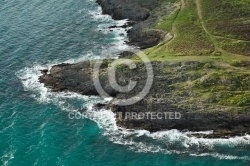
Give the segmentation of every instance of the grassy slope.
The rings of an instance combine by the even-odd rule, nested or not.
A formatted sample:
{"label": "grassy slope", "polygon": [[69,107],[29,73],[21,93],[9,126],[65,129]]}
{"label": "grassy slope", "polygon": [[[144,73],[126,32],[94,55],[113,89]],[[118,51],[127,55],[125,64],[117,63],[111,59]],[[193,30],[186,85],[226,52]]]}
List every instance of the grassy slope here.
{"label": "grassy slope", "polygon": [[[183,59],[178,56],[183,56],[185,55],[192,56],[192,59],[197,56],[204,55],[210,55],[203,57],[197,57],[198,60],[214,59],[228,60],[232,59],[237,60],[247,60],[250,58],[245,56],[250,54],[250,19],[249,21],[250,13],[249,6],[246,0],[234,1],[228,0],[200,0],[201,12],[202,18],[199,18],[196,0],[182,0],[180,1],[176,0],[177,3],[182,1],[180,9],[179,9],[169,16],[164,17],[157,22],[155,28],[169,32],[172,34],[173,38],[172,40],[160,43],[159,45],[145,51],[152,60],[164,60]],[[240,7],[234,4],[239,4],[246,7]],[[220,55],[219,59],[216,55]],[[229,20],[235,20],[230,22]],[[206,32],[204,29],[205,26]]]}
{"label": "grassy slope", "polygon": [[[213,45],[208,36],[204,32],[200,23],[199,18],[196,11],[196,6],[193,0],[187,0],[188,4],[183,2],[182,1],[180,9],[177,14],[173,23],[172,24],[172,29],[174,37],[171,41],[164,45],[161,49],[166,50],[171,54],[184,55],[207,55],[214,51],[214,49]],[[165,27],[159,23],[156,27],[161,27],[163,31]],[[168,28],[164,30],[167,30],[169,29]]]}
{"label": "grassy slope", "polygon": [[248,0],[212,0],[208,1],[204,0],[200,0],[202,6],[204,23],[212,37],[215,44],[219,47],[226,51],[237,54],[250,56],[249,45],[250,47],[250,6]]}
{"label": "grassy slope", "polygon": [[[184,74],[191,76],[189,81],[181,81],[168,86],[174,87],[173,95],[178,95],[184,99],[180,102],[187,104],[194,105],[199,101],[201,105],[213,105],[216,111],[216,106],[224,106],[226,110],[249,110],[250,102],[250,35],[249,31],[250,23],[250,6],[247,0],[174,0],[181,5],[172,15],[163,17],[156,23],[155,28],[166,31],[171,33],[173,37],[171,40],[165,41],[152,48],[145,50],[145,52],[152,61],[176,61],[180,62],[191,61],[198,61],[206,64],[199,68],[186,71],[181,71],[182,76]],[[163,70],[173,71],[171,67]],[[179,74],[175,71],[170,74]],[[135,56],[133,59],[138,60]],[[181,94],[189,94],[184,96]]]}

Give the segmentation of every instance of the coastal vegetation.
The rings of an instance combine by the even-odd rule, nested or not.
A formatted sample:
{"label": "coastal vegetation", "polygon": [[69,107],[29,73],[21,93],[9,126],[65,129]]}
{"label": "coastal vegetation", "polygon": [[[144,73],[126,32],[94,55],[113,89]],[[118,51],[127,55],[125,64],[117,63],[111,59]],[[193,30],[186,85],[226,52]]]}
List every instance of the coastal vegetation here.
{"label": "coastal vegetation", "polygon": [[[189,81],[180,81],[178,84],[168,85],[174,88],[172,95],[179,95],[188,94],[187,91],[192,92],[191,96],[185,95],[183,103],[197,104],[198,100],[201,105],[226,106],[224,110],[249,110],[250,102],[250,69],[250,19],[250,6],[248,0],[174,0],[170,3],[175,3],[177,7],[175,11],[168,15],[159,18],[155,23],[154,29],[165,31],[171,34],[172,38],[164,40],[154,47],[143,50],[152,61],[180,62],[184,64],[189,61],[194,61],[203,63],[203,67],[190,69],[187,71],[179,71],[183,75],[188,75]],[[169,67],[163,70],[172,71],[173,75],[178,74]],[[140,60],[137,56],[131,58],[139,62]]]}
{"label": "coastal vegetation", "polygon": [[[249,60],[250,50],[249,52],[250,40],[249,31],[250,27],[249,16],[249,6],[247,1],[227,1],[220,0],[218,1],[214,0],[210,1],[200,0],[183,0],[174,2],[179,6],[176,11],[171,14],[158,19],[155,24],[155,29],[159,29],[171,33],[172,36],[171,40],[163,41],[157,46],[150,48],[144,51],[154,60],[165,60],[178,58],[178,56],[192,56],[192,60],[196,56],[206,55],[202,59],[206,60],[207,59],[235,60]],[[198,60],[202,58],[197,57]]]}
{"label": "coastal vegetation", "polygon": [[[142,0],[126,0],[127,4],[122,0],[96,0],[102,6],[104,14],[109,14],[115,19],[123,19],[128,18],[133,26],[128,32],[129,44],[139,46],[149,59],[154,71],[153,84],[147,96],[133,105],[117,106],[111,102],[103,106],[110,109],[114,112],[134,112],[147,111],[151,112],[162,111],[180,111],[183,116],[181,120],[175,121],[159,121],[151,119],[143,120],[135,120],[117,119],[118,125],[134,129],[145,129],[151,131],[156,131],[164,129],[173,129],[197,131],[213,130],[216,132],[208,137],[219,137],[240,135],[249,131],[250,91],[250,40],[249,35],[250,17],[248,0]],[[46,70],[40,78],[40,82],[56,91],[71,91],[86,95],[99,95],[93,83],[93,65],[96,61],[87,61],[75,64],[64,64],[53,66],[48,74]],[[127,85],[130,80],[138,82],[135,88],[127,93],[115,91],[109,83],[107,67],[113,62],[109,58],[103,61],[99,75],[101,84],[104,89],[110,96],[122,99],[127,99],[137,95],[142,91],[147,79],[147,71],[144,64],[138,56],[125,51],[121,53],[121,57],[129,58],[135,61],[136,69],[131,70],[125,65],[116,66],[116,79],[119,85]]]}

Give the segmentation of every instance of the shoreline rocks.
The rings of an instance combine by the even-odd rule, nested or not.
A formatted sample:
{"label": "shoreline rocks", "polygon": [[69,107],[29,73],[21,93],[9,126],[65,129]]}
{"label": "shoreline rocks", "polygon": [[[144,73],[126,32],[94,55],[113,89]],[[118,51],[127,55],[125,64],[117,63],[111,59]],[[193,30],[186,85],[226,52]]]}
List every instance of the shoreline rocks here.
{"label": "shoreline rocks", "polygon": [[[145,129],[152,132],[161,130],[172,129],[195,131],[203,131],[212,130],[215,132],[209,135],[203,134],[191,134],[192,136],[210,138],[226,138],[232,136],[240,136],[250,132],[250,114],[245,111],[238,111],[242,113],[234,114],[217,105],[214,105],[205,101],[192,101],[192,103],[185,103],[193,96],[192,89],[179,89],[174,86],[187,82],[191,78],[192,80],[204,78],[203,76],[195,74],[190,76],[188,72],[205,65],[198,62],[188,62],[183,66],[183,62],[177,62],[172,64],[167,62],[152,62],[153,68],[155,73],[153,86],[147,96],[142,100],[135,104],[127,106],[118,106],[111,103],[104,105],[99,103],[95,108],[108,108],[118,115],[121,113],[123,117],[116,117],[118,125],[130,129]],[[137,46],[141,48],[148,48],[156,45],[165,37],[166,33],[152,28],[158,16],[161,15],[161,11],[166,15],[166,10],[158,10],[157,4],[158,0],[139,1],[133,0],[96,0],[103,10],[103,14],[107,14],[111,15],[113,19],[129,19],[130,23],[120,27],[134,26],[128,32],[129,44]],[[75,64],[61,64],[53,66],[50,71],[46,70],[42,71],[42,75],[38,80],[53,91],[70,91],[86,95],[99,95],[95,88],[92,78],[92,73],[93,61],[86,61]],[[102,66],[100,72],[100,82],[105,91],[113,97],[120,98],[128,98],[137,94],[141,91],[145,84],[146,76],[146,70],[144,64],[137,62],[137,69],[130,71],[123,67],[117,68],[117,80],[119,84],[126,85],[130,79],[137,81],[137,85],[130,93],[120,93],[113,90],[109,83],[107,71],[109,60],[106,60]],[[125,112],[133,112],[137,113],[144,112],[178,112],[182,114],[181,119],[155,119],[151,118],[137,119],[126,119]],[[128,57],[132,54],[128,52],[123,52],[120,57]],[[174,10],[170,6],[169,11]],[[118,27],[114,26],[109,29]],[[189,65],[195,63],[196,65]]]}
{"label": "shoreline rocks", "polygon": [[109,29],[116,28],[126,28],[132,25],[132,28],[127,32],[129,40],[128,44],[140,47],[141,49],[149,48],[158,44],[162,40],[163,40],[167,33],[163,31],[156,30],[153,28],[157,17],[154,11],[155,10],[166,14],[171,12],[174,9],[169,8],[168,12],[161,10],[157,8],[160,1],[158,0],[150,0],[143,2],[144,1],[129,0],[123,1],[125,0],[97,0],[96,2],[101,6],[104,14],[110,15],[113,19],[118,20],[128,19],[129,21],[128,23],[122,26],[110,26]]}
{"label": "shoreline rocks", "polygon": [[[187,81],[185,78],[180,78],[176,76],[175,71],[167,73],[163,70],[167,68],[171,70],[178,66],[182,66],[184,65],[178,62],[173,64],[165,62],[152,62],[154,73],[154,82],[147,96],[140,101],[132,105],[124,106],[113,105],[111,102],[106,104],[97,104],[95,108],[97,109],[104,108],[110,109],[117,115],[121,115],[116,117],[118,125],[130,129],[144,129],[152,132],[169,129],[173,129],[195,131],[202,131],[213,130],[214,134],[205,135],[199,134],[195,136],[210,138],[226,138],[232,136],[241,136],[250,131],[250,113],[242,112],[237,113],[228,111],[221,107],[209,103],[197,101],[193,103],[185,104],[185,102],[190,97],[189,90],[177,89],[178,90],[172,88],[172,84],[180,84]],[[49,88],[55,91],[70,91],[86,95],[99,95],[94,86],[92,76],[93,61],[87,61],[76,64],[60,64],[52,67],[49,73],[44,73],[39,79],[39,81]],[[100,72],[100,82],[105,91],[111,96],[122,99],[137,95],[144,88],[147,72],[143,63],[136,63],[137,68],[132,70],[127,70],[125,66],[121,66],[116,69],[117,81],[119,85],[127,85],[129,80],[137,81],[136,87],[131,91],[127,93],[123,93],[114,91],[109,83],[107,68],[111,60],[106,60],[101,67]],[[180,119],[163,118],[159,119],[150,117],[151,118],[127,118],[125,114],[129,112],[138,114],[150,112],[155,114],[160,113],[174,113],[178,112],[182,115]],[[192,68],[183,73],[184,77]],[[179,104],[184,102],[184,108]],[[196,66],[201,66],[204,64],[199,64]],[[179,91],[182,93],[175,93]],[[193,79],[199,79],[198,77]]]}

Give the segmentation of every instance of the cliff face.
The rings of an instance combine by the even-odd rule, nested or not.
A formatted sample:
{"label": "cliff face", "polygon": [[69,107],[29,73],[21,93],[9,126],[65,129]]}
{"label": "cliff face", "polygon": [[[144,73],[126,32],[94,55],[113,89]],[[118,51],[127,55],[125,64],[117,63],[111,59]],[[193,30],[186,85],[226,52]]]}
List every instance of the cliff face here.
{"label": "cliff face", "polygon": [[128,0],[97,0],[96,2],[101,6],[103,10],[103,14],[107,14],[112,16],[113,19],[117,20],[128,19],[132,21],[143,21],[147,19],[149,17],[150,13],[149,9],[146,7],[150,7],[155,4],[152,0],[150,5],[144,7],[138,2],[140,1]]}
{"label": "cliff face", "polygon": [[164,38],[168,32],[163,31],[155,29],[154,28],[156,20],[162,15],[167,15],[172,13],[177,7],[172,4],[167,4],[163,7],[161,6],[162,0],[148,0],[144,1],[130,0],[97,0],[97,3],[101,6],[103,10],[103,14],[111,15],[113,19],[118,20],[127,19],[134,23],[133,28],[128,31],[129,44],[133,45],[138,46],[143,49],[151,47],[157,45],[160,41],[164,39]]}

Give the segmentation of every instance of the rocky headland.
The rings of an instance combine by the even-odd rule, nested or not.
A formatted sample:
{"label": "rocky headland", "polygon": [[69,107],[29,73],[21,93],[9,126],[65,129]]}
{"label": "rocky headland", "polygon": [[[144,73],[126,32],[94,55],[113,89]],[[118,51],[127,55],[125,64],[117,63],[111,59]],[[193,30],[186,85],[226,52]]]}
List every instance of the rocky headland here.
{"label": "rocky headland", "polygon": [[[233,61],[227,64],[223,61],[203,58],[201,56],[203,52],[199,54],[199,58],[174,56],[168,59],[164,59],[161,46],[170,47],[167,42],[176,39],[175,27],[172,32],[156,28],[158,22],[168,15],[178,12],[183,8],[183,1],[142,0],[97,0],[97,2],[103,9],[103,14],[107,14],[111,15],[113,19],[130,19],[129,25],[134,26],[128,32],[129,44],[137,46],[143,49],[150,48],[144,52],[150,57],[154,72],[154,81],[149,93],[140,101],[132,105],[124,106],[115,105],[111,102],[104,105],[99,104],[99,107],[110,109],[114,112],[123,114],[123,118],[117,117],[117,125],[131,129],[145,129],[153,132],[161,130],[172,129],[195,131],[201,131],[214,130],[213,134],[203,135],[196,134],[199,137],[216,138],[243,135],[250,132],[250,82],[249,61]],[[54,91],[67,91],[76,92],[85,95],[99,95],[93,83],[93,68],[95,61],[87,61],[75,64],[61,64],[53,66],[50,70],[42,70],[43,75],[38,79],[47,87]],[[109,83],[107,69],[112,61],[112,59],[104,60],[99,73],[100,82],[105,91],[111,96],[116,98],[125,99],[136,95],[143,89],[147,75],[147,71],[143,62],[134,57],[131,53],[125,52],[121,56],[135,60],[137,68],[132,70],[124,65],[117,66],[116,73],[116,80],[121,85],[127,85],[130,80],[138,81],[136,87],[131,91],[127,93],[118,92],[114,90]],[[160,119],[154,118],[132,119],[125,119],[125,112],[177,112],[181,113],[181,119]],[[216,57],[221,55],[224,52],[216,46],[214,52],[210,52]],[[158,59],[156,54],[161,56]]]}

